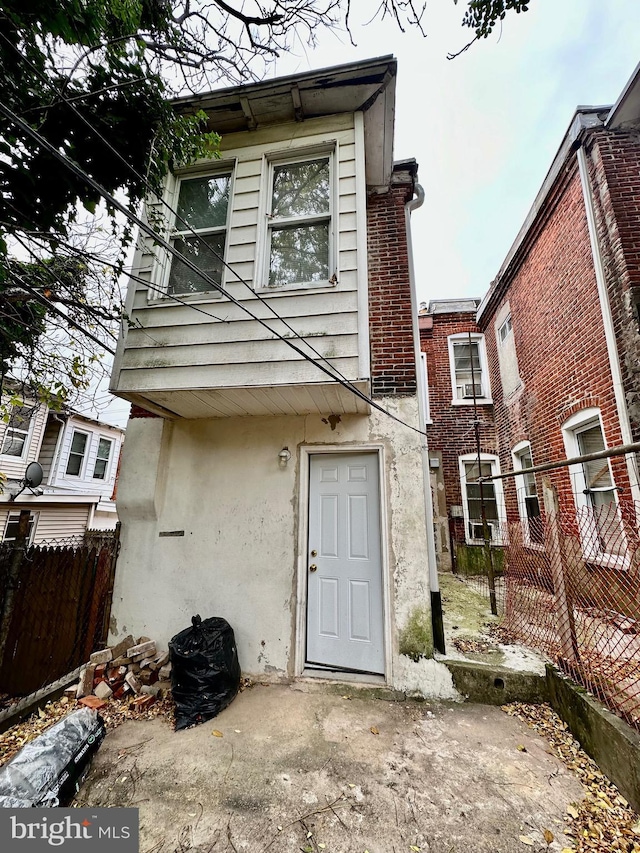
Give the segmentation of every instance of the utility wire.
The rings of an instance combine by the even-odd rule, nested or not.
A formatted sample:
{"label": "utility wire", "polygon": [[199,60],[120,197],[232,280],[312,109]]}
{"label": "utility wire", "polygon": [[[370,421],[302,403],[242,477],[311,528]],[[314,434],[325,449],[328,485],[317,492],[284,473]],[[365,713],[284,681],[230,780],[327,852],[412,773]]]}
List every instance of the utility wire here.
{"label": "utility wire", "polygon": [[[0,103],[0,112],[30,136],[56,159],[63,164],[98,192],[105,200],[173,256],[178,258],[194,272],[205,280],[237,306],[296,352],[304,359],[312,363],[325,374],[377,410],[418,434],[426,436],[426,432],[404,421],[369,397],[339,373],[335,367],[303,338],[258,294],[250,288],[254,294],[272,310],[278,320],[291,330],[293,334],[329,365],[329,369],[295,345],[291,340],[270,327],[263,319],[259,317],[178,251],[167,241],[138,216],[130,211],[72,160],[60,152],[36,131],[5,105]],[[246,286],[250,286],[222,258],[222,263]],[[80,115],[95,134],[95,129]],[[101,137],[111,150],[112,145]],[[114,148],[113,152],[125,162]],[[137,175],[136,171],[127,163],[132,172]],[[147,185],[145,179],[138,175],[141,180]],[[182,303],[191,306],[190,303]]]}
{"label": "utility wire", "polygon": [[[161,197],[160,202],[175,218],[179,220],[204,248],[217,258],[223,266],[231,272],[249,291],[255,297],[266,306],[273,316],[281,322],[321,360],[333,371],[333,377],[354,394],[362,396],[361,392],[342,374],[340,370],[303,337],[274,309],[269,301],[265,299],[256,291],[218,253],[209,246],[201,235],[195,231],[187,221]],[[155,194],[154,189],[145,177],[139,174],[134,168],[94,126],[80,113],[65,95],[56,88],[41,71],[14,46],[1,32],[0,35],[46,84],[78,117],[87,127],[91,133],[98,137],[113,155],[122,162],[129,171],[136,176],[151,193]],[[362,399],[397,421],[422,435],[427,435],[424,431],[416,429],[393,415],[366,395]],[[228,293],[221,286],[213,282],[218,291],[230,298]],[[286,340],[263,322],[262,325],[282,340]],[[208,277],[200,270],[196,273],[205,280],[209,281]],[[166,296],[166,292],[160,288],[150,287]],[[253,316],[245,306],[240,304],[241,309]],[[318,364],[314,359],[310,359],[306,355],[306,359]],[[175,299],[182,304],[189,304]]]}

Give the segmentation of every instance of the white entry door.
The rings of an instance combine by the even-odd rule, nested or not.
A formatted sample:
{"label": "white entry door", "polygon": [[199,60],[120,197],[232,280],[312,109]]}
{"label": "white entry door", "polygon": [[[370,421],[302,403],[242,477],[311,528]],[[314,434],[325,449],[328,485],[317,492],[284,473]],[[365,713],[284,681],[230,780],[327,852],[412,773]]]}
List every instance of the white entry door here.
{"label": "white entry door", "polygon": [[308,591],[307,616],[307,663],[332,668],[384,674],[383,605],[380,523],[380,497],[377,453],[313,454],[310,459],[309,531],[307,559]]}

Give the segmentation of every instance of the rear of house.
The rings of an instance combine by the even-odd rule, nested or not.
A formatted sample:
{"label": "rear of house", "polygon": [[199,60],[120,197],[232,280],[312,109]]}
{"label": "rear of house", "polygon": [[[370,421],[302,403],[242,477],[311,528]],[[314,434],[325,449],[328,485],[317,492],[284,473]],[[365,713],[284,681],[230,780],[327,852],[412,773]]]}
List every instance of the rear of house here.
{"label": "rear of house", "polygon": [[146,239],[140,241],[127,301],[134,325],[119,343],[111,390],[133,403],[118,490],[118,511],[123,527],[113,606],[112,635],[145,634],[165,643],[196,614],[224,616],[234,627],[243,671],[265,677],[346,674],[428,692],[437,677],[432,651],[426,506],[423,439],[416,369],[418,342],[408,237],[409,210],[418,204],[417,166],[413,160],[394,164],[392,154],[396,62],[390,57],[212,93],[181,103],[183,109],[203,108],[222,137],[221,158],[175,172],[168,181],[163,205],[156,204],[170,249],[179,249],[182,259]]}

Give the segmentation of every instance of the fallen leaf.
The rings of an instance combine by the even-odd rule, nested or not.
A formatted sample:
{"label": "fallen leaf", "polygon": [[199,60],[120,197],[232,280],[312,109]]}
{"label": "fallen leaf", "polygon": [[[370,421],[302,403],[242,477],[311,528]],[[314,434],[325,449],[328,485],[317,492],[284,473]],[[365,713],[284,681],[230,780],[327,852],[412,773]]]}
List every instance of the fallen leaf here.
{"label": "fallen leaf", "polygon": [[517,749],[522,752],[527,752],[527,750],[525,746],[521,744],[517,746]]}
{"label": "fallen leaf", "polygon": [[413,845],[410,845],[410,850],[417,852],[415,853],[420,853],[421,848],[417,846]]}
{"label": "fallen leaf", "polygon": [[241,733],[241,730],[234,730],[235,733]]}
{"label": "fallen leaf", "polygon": [[212,733],[212,735],[216,737],[221,738],[223,737],[223,733],[218,730],[213,730]]}
{"label": "fallen leaf", "polygon": [[528,836],[519,836],[519,840],[523,843],[527,845],[532,846],[534,845],[534,841]]}
{"label": "fallen leaf", "polygon": [[196,815],[196,813],[188,813],[188,816],[195,817]]}
{"label": "fallen leaf", "polygon": [[543,829],[543,835],[547,845],[549,845],[553,842],[555,837],[553,833],[548,829],[544,828],[546,829]]}
{"label": "fallen leaf", "polygon": [[319,849],[325,849],[326,845],[323,843],[318,843],[318,845],[317,845]]}
{"label": "fallen leaf", "polygon": [[568,805],[566,810],[569,815],[575,819],[577,819],[579,815],[579,813],[576,807],[572,804]]}
{"label": "fallen leaf", "polygon": [[312,832],[309,831],[307,834],[307,839],[312,838]]}
{"label": "fallen leaf", "polygon": [[283,829],[283,827],[279,825],[278,827],[277,825],[277,829],[280,833]]}
{"label": "fallen leaf", "polygon": [[370,726],[370,732],[375,735],[379,735],[379,730],[376,726],[372,726],[371,728]]}

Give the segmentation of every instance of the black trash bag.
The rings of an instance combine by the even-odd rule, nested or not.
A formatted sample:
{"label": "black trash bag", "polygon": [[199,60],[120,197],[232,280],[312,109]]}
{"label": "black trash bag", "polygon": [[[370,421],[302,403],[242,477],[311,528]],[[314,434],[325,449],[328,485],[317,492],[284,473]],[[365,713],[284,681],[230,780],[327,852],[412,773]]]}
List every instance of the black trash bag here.
{"label": "black trash bag", "polygon": [[54,807],[67,805],[78,791],[93,755],[99,747],[106,734],[104,722],[95,710],[84,708],[68,715],[25,746],[8,762],[0,770],[0,807],[8,808],[27,807]]}
{"label": "black trash bag", "polygon": [[241,673],[233,629],[223,618],[214,617],[203,620],[197,615],[192,618],[192,626],[175,635],[169,643],[171,670],[172,693],[176,706],[176,731],[213,718],[232,702],[239,690]]}

